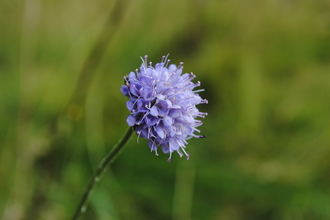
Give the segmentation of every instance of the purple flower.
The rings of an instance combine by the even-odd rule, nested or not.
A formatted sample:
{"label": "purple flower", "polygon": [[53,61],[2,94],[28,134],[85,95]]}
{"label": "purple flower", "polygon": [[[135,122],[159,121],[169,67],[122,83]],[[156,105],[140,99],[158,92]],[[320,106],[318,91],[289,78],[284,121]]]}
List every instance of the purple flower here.
{"label": "purple flower", "polygon": [[177,66],[173,64],[169,65],[170,60],[163,56],[161,63],[157,63],[153,68],[151,61],[148,67],[147,60],[147,56],[145,56],[140,69],[135,72],[130,72],[128,76],[124,78],[126,84],[121,87],[121,92],[129,99],[126,104],[127,108],[131,113],[127,118],[128,125],[133,127],[137,135],[147,139],[149,147],[158,155],[157,150],[159,146],[164,153],[171,153],[167,162],[171,161],[172,152],[176,151],[182,157],[184,153],[189,160],[189,155],[185,150],[187,140],[193,137],[202,138],[206,136],[193,134],[200,131],[195,127],[202,125],[201,121],[195,118],[200,117],[204,118],[207,114],[199,111],[195,106],[202,103],[207,103],[207,100],[201,98],[198,94],[201,90],[193,91],[194,88],[200,86],[200,82],[195,83],[191,82],[195,75],[186,73],[182,75],[183,63],[181,63]]}

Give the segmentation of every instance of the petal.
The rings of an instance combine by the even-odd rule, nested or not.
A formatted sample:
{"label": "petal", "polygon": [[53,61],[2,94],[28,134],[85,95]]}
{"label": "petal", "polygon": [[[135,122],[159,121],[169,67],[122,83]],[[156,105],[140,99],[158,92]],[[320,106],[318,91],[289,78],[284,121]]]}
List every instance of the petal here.
{"label": "petal", "polygon": [[168,70],[170,74],[176,71],[177,70],[177,66],[175,64],[171,64],[168,69]]}
{"label": "petal", "polygon": [[149,98],[152,94],[152,88],[150,87],[142,87],[140,90],[140,92],[141,96],[145,99]]}
{"label": "petal", "polygon": [[148,130],[146,126],[145,128],[141,129],[141,137],[144,137],[142,138],[148,139]]}
{"label": "petal", "polygon": [[146,104],[148,107],[148,102],[146,102],[146,101],[142,99],[138,99],[136,103],[137,107],[137,110],[140,112],[146,112],[149,110],[146,108]]}
{"label": "petal", "polygon": [[175,136],[177,131],[176,132],[176,127],[172,126],[174,127],[171,127],[170,136],[173,137]]}
{"label": "petal", "polygon": [[152,106],[150,110],[150,114],[154,116],[158,116],[158,110],[156,106],[154,106],[156,105]]}
{"label": "petal", "polygon": [[129,96],[129,90],[127,85],[123,85],[123,87],[122,85],[120,89],[122,93],[122,94],[126,96]]}
{"label": "petal", "polygon": [[194,120],[195,121],[193,117],[189,115],[185,115],[184,118],[186,122],[190,124],[194,124]]}
{"label": "petal", "polygon": [[171,146],[170,150],[173,151],[179,150],[180,146],[178,142],[174,139],[171,139],[169,143],[170,147]]}
{"label": "petal", "polygon": [[159,110],[158,108],[158,116],[165,117],[167,114],[168,116],[169,109],[160,108]]}
{"label": "petal", "polygon": [[162,70],[164,66],[164,63],[157,63],[155,66],[155,70],[159,73],[161,73]]}
{"label": "petal", "polygon": [[147,126],[152,126],[156,124],[159,120],[158,118],[153,116],[149,114],[149,116],[148,114],[145,118],[145,122]]}
{"label": "petal", "polygon": [[168,153],[170,152],[170,149],[168,145],[167,144],[165,145],[161,145],[161,146],[163,153],[167,154]]}
{"label": "petal", "polygon": [[154,79],[152,77],[148,76],[141,76],[140,79],[141,82],[146,85],[150,87],[152,87],[154,83]]}
{"label": "petal", "polygon": [[139,91],[138,84],[134,83],[131,83],[130,86],[130,92],[135,96],[139,97],[140,96]]}
{"label": "petal", "polygon": [[173,122],[173,119],[171,117],[167,116],[166,115],[163,119],[163,122],[165,126],[172,126]]}
{"label": "petal", "polygon": [[196,96],[192,96],[194,97],[190,99],[190,103],[193,105],[197,105],[201,103],[202,99],[199,95],[194,95]]}
{"label": "petal", "polygon": [[150,140],[148,142],[148,146],[150,147],[151,151],[153,151],[157,150],[157,144],[154,142]]}
{"label": "petal", "polygon": [[157,97],[157,99],[162,100],[166,99],[165,98],[165,96],[161,94],[158,94]]}
{"label": "petal", "polygon": [[137,131],[138,136],[141,136],[143,138],[148,139],[148,130],[147,126],[142,126],[144,127],[139,127],[139,129]]}
{"label": "petal", "polygon": [[134,126],[136,121],[136,119],[133,115],[129,115],[126,120],[129,126]]}
{"label": "petal", "polygon": [[136,80],[136,74],[134,72],[130,72],[128,76],[129,80]]}
{"label": "petal", "polygon": [[172,102],[169,100],[159,100],[158,98],[157,102],[157,106],[159,106],[159,108],[171,108],[172,106]]}
{"label": "petal", "polygon": [[130,100],[126,102],[126,106],[130,112],[131,111],[132,111],[134,107],[134,104],[135,100]]}
{"label": "petal", "polygon": [[179,109],[171,109],[169,112],[169,116],[173,118],[176,118],[181,116],[181,110]]}
{"label": "petal", "polygon": [[162,139],[164,139],[165,135],[164,130],[159,126],[157,126],[156,131],[157,135]]}

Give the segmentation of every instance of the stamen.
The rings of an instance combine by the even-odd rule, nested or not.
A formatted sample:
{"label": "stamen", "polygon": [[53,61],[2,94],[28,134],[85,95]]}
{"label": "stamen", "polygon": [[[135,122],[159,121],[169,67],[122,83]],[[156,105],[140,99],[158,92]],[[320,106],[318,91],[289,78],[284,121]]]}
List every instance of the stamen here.
{"label": "stamen", "polygon": [[185,63],[181,62],[180,61],[179,65],[178,65],[176,70],[181,69],[179,68],[183,69],[183,66],[181,66]]}
{"label": "stamen", "polygon": [[151,142],[153,143],[151,147],[151,152],[154,150],[156,153],[157,156],[157,147],[154,146],[156,145],[155,141],[151,140],[149,141],[153,141]]}
{"label": "stamen", "polygon": [[146,54],[144,57],[144,63],[147,64],[147,60],[148,56]]}
{"label": "stamen", "polygon": [[[142,61],[142,65],[143,64],[140,68],[141,72],[142,70],[142,66],[144,71],[147,67],[147,60],[148,56],[146,54],[143,58],[141,57],[140,57]],[[138,70],[137,73],[139,73]]]}
{"label": "stamen", "polygon": [[151,128],[149,127],[148,126],[148,130],[147,139],[151,138],[150,137],[150,136],[151,130],[150,132]]}
{"label": "stamen", "polygon": [[205,91],[204,89],[198,89],[200,90],[195,90],[192,92],[197,93]]}
{"label": "stamen", "polygon": [[175,75],[175,72],[171,73],[168,79],[167,80],[169,86],[169,82],[171,78]]}
{"label": "stamen", "polygon": [[191,72],[189,75],[191,80],[197,77]]}
{"label": "stamen", "polygon": [[190,155],[187,153],[183,147],[181,147],[181,149],[184,153],[186,155],[186,159],[189,160]]}
{"label": "stamen", "polygon": [[169,54],[169,52],[166,56],[162,56],[162,61],[160,62],[165,63],[168,58]]}
{"label": "stamen", "polygon": [[172,148],[170,143],[169,142],[170,154],[170,155],[167,161],[170,162],[171,162],[172,152]]}
{"label": "stamen", "polygon": [[195,128],[193,128],[193,130],[198,132],[199,134],[200,132],[201,131]]}
{"label": "stamen", "polygon": [[140,133],[141,135],[141,130],[137,131],[136,132],[138,136],[137,139],[137,143],[139,143]]}
{"label": "stamen", "polygon": [[200,112],[196,115],[199,117],[205,118],[203,117],[207,116],[207,113]]}
{"label": "stamen", "polygon": [[170,59],[168,59],[167,61],[166,59],[165,67],[167,68],[168,65],[170,61]]}

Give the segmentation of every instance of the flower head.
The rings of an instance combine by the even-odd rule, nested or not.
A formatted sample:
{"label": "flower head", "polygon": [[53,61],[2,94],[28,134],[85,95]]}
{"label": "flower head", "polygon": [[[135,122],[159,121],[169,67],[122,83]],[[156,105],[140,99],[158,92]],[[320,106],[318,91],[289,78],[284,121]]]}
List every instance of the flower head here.
{"label": "flower head", "polygon": [[193,137],[201,138],[206,136],[193,134],[200,131],[195,128],[203,124],[195,117],[200,117],[204,118],[207,114],[199,111],[195,106],[202,103],[207,103],[207,100],[201,98],[197,93],[204,90],[193,91],[194,88],[200,86],[200,82],[194,83],[190,80],[195,79],[195,75],[186,73],[182,74],[183,67],[181,62],[178,66],[173,64],[169,65],[169,60],[164,55],[160,64],[159,62],[153,67],[151,62],[147,65],[147,56],[145,56],[140,69],[129,73],[129,75],[124,77],[125,83],[121,88],[121,92],[129,99],[126,104],[128,109],[131,113],[127,118],[128,125],[133,127],[137,135],[147,139],[149,147],[158,155],[157,150],[159,146],[164,153],[170,153],[169,161],[171,160],[172,152],[176,151],[181,157],[185,154],[188,160],[190,155],[185,151],[187,140]]}

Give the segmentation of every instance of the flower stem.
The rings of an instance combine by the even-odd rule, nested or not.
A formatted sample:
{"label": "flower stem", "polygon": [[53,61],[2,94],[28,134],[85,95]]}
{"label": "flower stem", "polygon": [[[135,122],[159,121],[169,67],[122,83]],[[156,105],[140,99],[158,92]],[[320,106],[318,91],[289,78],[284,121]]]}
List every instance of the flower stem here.
{"label": "flower stem", "polygon": [[125,145],[130,138],[133,133],[133,128],[129,127],[124,136],[120,141],[103,159],[99,165],[98,169],[96,170],[91,179],[83,194],[81,199],[72,219],[72,220],[76,220],[81,212],[84,212],[86,208],[85,207],[88,197],[96,182],[98,182],[100,179],[101,174],[103,173],[109,164],[113,162],[114,158],[118,155],[121,150]]}

